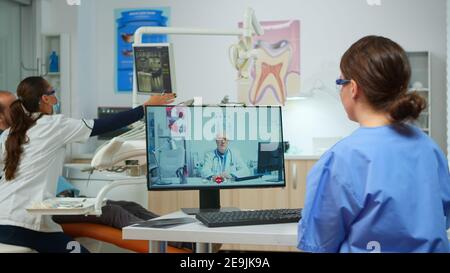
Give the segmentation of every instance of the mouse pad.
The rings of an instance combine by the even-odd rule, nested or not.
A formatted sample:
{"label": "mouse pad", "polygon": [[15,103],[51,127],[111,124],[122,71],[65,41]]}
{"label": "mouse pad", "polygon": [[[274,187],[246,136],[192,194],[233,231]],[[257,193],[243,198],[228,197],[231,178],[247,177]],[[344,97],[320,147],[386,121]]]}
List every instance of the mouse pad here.
{"label": "mouse pad", "polygon": [[138,223],[132,226],[135,227],[140,227],[161,228],[166,228],[195,222],[198,221],[194,218],[188,217],[184,217],[180,218],[171,218],[165,219],[151,220],[143,222]]}

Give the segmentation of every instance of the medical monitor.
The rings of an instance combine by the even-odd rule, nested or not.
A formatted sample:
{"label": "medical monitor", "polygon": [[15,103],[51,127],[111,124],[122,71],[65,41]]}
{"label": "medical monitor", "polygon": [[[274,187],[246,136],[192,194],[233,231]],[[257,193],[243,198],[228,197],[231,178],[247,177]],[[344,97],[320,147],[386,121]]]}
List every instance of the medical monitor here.
{"label": "medical monitor", "polygon": [[137,92],[140,94],[174,93],[175,93],[175,70],[172,49],[172,45],[168,43],[150,43],[148,44],[134,45],[134,57],[135,71],[134,69],[137,87]]}
{"label": "medical monitor", "polygon": [[283,136],[281,107],[275,106],[146,106],[146,115],[148,190],[152,191],[163,190],[200,190],[200,209],[220,209],[219,190],[224,189],[275,187],[285,187]]}

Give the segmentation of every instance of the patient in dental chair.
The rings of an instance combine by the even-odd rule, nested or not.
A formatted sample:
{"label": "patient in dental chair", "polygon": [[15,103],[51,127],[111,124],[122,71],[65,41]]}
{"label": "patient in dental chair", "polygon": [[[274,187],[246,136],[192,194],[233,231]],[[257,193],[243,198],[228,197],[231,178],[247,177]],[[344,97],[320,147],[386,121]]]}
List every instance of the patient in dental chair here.
{"label": "patient in dental chair", "polygon": [[[51,218],[58,224],[76,223],[91,223],[109,226],[119,229],[140,222],[149,220],[158,217],[158,215],[146,209],[137,203],[128,201],[121,201],[107,200],[105,205],[102,209],[102,213],[100,216],[90,215],[55,215]],[[57,197],[78,197],[79,190],[61,176],[58,180]],[[185,248],[193,250],[193,243],[168,242],[168,245],[180,248]]]}

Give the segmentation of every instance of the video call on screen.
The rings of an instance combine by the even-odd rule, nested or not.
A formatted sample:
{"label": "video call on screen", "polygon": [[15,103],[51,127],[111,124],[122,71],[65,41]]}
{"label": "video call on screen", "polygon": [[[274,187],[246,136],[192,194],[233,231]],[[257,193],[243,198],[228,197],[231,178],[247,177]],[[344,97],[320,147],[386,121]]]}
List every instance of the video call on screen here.
{"label": "video call on screen", "polygon": [[241,107],[196,106],[148,106],[146,110],[148,162],[149,189],[218,187],[223,188],[230,187],[275,186],[284,184],[284,155],[282,133],[281,108],[276,106]]}

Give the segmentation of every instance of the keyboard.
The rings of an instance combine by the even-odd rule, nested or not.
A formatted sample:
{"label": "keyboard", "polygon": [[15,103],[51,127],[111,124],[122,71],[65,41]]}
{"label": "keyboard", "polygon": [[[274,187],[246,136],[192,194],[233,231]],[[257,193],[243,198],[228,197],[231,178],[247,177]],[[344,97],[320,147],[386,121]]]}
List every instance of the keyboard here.
{"label": "keyboard", "polygon": [[251,176],[239,177],[235,177],[234,180],[238,182],[240,181],[244,181],[249,180],[260,178],[263,176],[261,175],[253,175]]}
{"label": "keyboard", "polygon": [[297,222],[301,219],[301,209],[271,209],[269,210],[260,210],[238,211],[232,211],[226,212],[222,211],[218,212],[201,212],[196,214],[196,218],[208,227],[218,227],[233,226],[250,225],[273,224]]}

